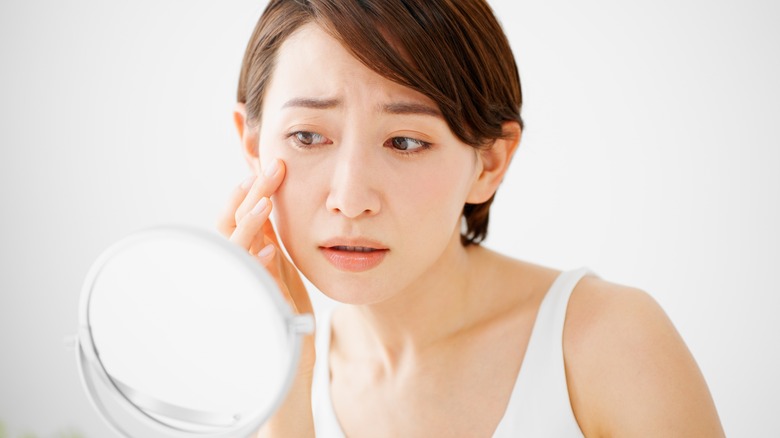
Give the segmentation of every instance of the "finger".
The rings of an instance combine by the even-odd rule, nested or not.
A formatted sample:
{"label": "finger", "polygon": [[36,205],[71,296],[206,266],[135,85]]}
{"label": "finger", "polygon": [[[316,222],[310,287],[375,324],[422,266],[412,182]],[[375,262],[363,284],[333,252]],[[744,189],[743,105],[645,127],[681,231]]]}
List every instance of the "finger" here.
{"label": "finger", "polygon": [[259,251],[256,256],[261,263],[268,271],[272,272],[276,268],[274,263],[276,250],[273,244],[269,243]]}
{"label": "finger", "polygon": [[234,188],[226,205],[217,220],[217,228],[220,233],[229,238],[232,234],[236,227],[235,213],[237,209],[246,197],[249,190],[256,179],[256,175],[250,175],[239,185]]}
{"label": "finger", "polygon": [[270,197],[279,187],[284,177],[285,169],[282,160],[274,159],[265,170],[262,176],[258,177],[252,185],[245,198],[235,211],[235,220],[238,224],[244,216],[252,209],[261,198],[266,197]]}
{"label": "finger", "polygon": [[251,209],[236,225],[236,227],[229,239],[244,249],[249,250],[256,249],[256,243],[258,238],[262,238],[262,230],[263,226],[267,221],[272,208],[271,201],[266,197],[262,197]]}

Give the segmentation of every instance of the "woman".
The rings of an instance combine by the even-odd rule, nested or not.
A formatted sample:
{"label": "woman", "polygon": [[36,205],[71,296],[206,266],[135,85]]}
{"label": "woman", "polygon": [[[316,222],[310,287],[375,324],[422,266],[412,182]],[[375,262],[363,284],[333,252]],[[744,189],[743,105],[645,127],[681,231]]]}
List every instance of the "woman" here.
{"label": "woman", "polygon": [[[283,405],[262,429],[261,436],[555,436],[719,436],[723,434],[711,396],[692,356],[658,305],[643,291],[606,282],[582,269],[562,272],[502,256],[478,245],[486,235],[489,207],[519,143],[522,131],[520,82],[508,42],[487,3],[479,0],[308,0],[274,0],[268,5],[249,42],[242,67],[235,121],[252,175],[235,192],[219,226],[223,234],[252,253],[273,273],[292,305],[300,312],[312,311],[299,271],[329,297],[346,304],[318,320],[317,339],[307,338],[295,382]],[[269,217],[273,209],[278,235],[292,259],[284,257]]]}

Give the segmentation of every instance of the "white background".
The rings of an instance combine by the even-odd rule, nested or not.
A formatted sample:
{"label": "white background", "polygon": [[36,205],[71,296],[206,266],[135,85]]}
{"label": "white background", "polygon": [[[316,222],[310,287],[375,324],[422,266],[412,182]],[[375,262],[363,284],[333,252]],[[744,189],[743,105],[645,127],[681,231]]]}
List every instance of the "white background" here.
{"label": "white background", "polygon": [[[779,436],[780,342],[778,267],[780,263],[780,142],[777,135],[780,116],[780,8],[776,2],[759,0],[513,1],[493,1],[515,50],[523,82],[527,128],[520,149],[493,208],[491,233],[487,245],[513,256],[565,270],[586,264],[607,280],[644,288],[661,303],[681,332],[707,378],[727,433],[732,437]],[[94,0],[4,0],[0,6],[0,421],[12,438],[28,431],[47,438],[72,429],[92,438],[111,436],[79,387],[73,352],[63,347],[62,338],[76,332],[79,289],[90,263],[109,244],[134,230],[169,221],[211,228],[230,190],[248,174],[231,121],[239,66],[245,45],[264,4],[247,0],[226,2],[155,0],[109,2]]]}

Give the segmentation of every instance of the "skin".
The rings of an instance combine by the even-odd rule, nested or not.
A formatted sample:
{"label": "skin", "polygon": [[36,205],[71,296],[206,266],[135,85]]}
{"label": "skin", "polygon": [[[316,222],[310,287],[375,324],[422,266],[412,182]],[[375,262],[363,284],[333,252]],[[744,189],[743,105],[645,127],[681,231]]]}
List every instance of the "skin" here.
{"label": "skin", "polygon": [[[508,138],[497,140],[488,151],[478,151],[456,139],[440,115],[420,113],[421,107],[436,110],[435,104],[424,96],[384,78],[362,65],[340,44],[312,23],[296,31],[279,49],[275,71],[266,93],[260,124],[248,122],[243,105],[238,105],[234,115],[246,159],[255,175],[235,190],[218,226],[225,235],[254,255],[274,275],[288,301],[300,312],[311,312],[311,306],[297,269],[327,295],[346,304],[334,315],[330,356],[332,397],[338,418],[347,436],[455,436],[490,436],[503,415],[522,361],[539,304],[559,272],[499,255],[478,246],[463,247],[458,237],[462,205],[483,202],[496,192],[521,137],[518,124],[508,122],[503,126]],[[685,345],[659,306],[645,292],[586,276],[574,290],[567,313],[563,343],[570,397],[577,421],[586,436],[723,436],[722,430],[706,384]],[[298,375],[285,403],[260,432],[262,436],[313,436],[310,397],[314,355],[313,338],[306,339]],[[363,272],[350,272],[333,265],[323,254],[323,247],[351,243],[379,248],[386,254],[379,265]],[[269,216],[274,211],[278,234],[296,265],[283,256]],[[397,146],[413,148],[416,152],[401,151]]]}

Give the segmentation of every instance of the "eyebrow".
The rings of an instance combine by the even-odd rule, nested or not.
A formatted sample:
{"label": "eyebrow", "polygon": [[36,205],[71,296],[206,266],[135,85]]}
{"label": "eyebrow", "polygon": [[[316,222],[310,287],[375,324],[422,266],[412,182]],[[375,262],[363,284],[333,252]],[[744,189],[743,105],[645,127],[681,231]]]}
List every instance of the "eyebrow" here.
{"label": "eyebrow", "polygon": [[341,101],[337,99],[327,99],[305,98],[293,98],[285,103],[281,108],[299,107],[303,108],[322,109],[330,109],[339,106],[341,103]]}
{"label": "eyebrow", "polygon": [[400,103],[393,103],[382,106],[383,111],[390,114],[407,115],[425,115],[442,118],[441,112],[436,108],[427,105],[416,103],[398,102]]}
{"label": "eyebrow", "polygon": [[[408,102],[396,102],[383,105],[381,108],[383,112],[395,115],[424,115],[442,118],[442,114],[437,108],[424,104]],[[294,98],[283,104],[282,108],[297,108],[324,109],[330,109],[335,108],[341,105],[342,101],[337,99],[299,98]]]}

